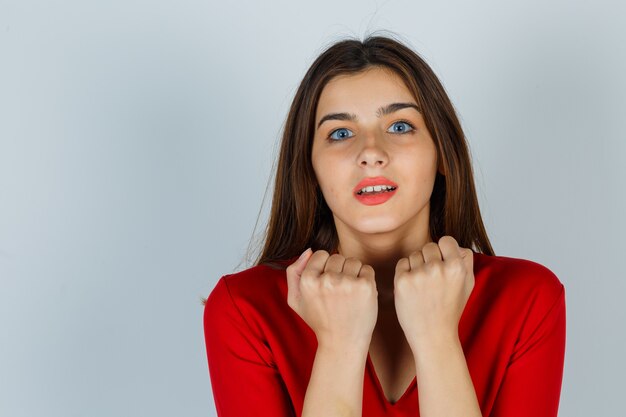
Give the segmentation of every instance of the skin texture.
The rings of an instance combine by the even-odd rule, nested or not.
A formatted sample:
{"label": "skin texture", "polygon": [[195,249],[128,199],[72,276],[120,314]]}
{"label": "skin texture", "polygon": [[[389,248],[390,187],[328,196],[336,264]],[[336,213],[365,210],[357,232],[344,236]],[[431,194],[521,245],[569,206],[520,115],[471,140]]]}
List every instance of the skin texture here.
{"label": "skin texture", "polygon": [[[312,148],[312,165],[326,202],[333,213],[340,244],[338,252],[347,258],[354,257],[375,268],[381,311],[393,309],[393,280],[396,262],[432,240],[428,232],[429,205],[437,170],[437,150],[421,114],[413,108],[406,108],[380,118],[375,114],[380,106],[397,102],[417,103],[400,78],[382,69],[375,68],[358,75],[336,77],[327,83],[321,94],[316,113],[316,125],[325,114],[339,112],[355,113],[360,121],[356,122],[330,120],[325,122],[316,130]],[[352,190],[362,178],[382,175],[399,185],[395,195],[382,205],[364,206],[353,197]],[[339,142],[328,143],[326,139],[332,131],[340,128],[347,129],[334,137],[351,136]],[[416,127],[413,131],[399,121],[404,119]],[[407,128],[407,134],[392,133],[403,127]]]}
{"label": "skin texture", "polygon": [[[454,237],[446,236],[433,243],[428,231],[429,202],[438,168],[436,148],[420,113],[412,108],[402,109],[385,116],[377,117],[378,107],[393,103],[417,103],[399,77],[384,69],[374,68],[357,75],[341,76],[330,81],[322,91],[316,114],[316,125],[325,114],[345,112],[356,114],[358,121],[332,120],[323,123],[315,133],[312,152],[312,164],[325,200],[332,211],[340,243],[337,254],[308,250],[287,269],[288,303],[315,332],[319,343],[304,403],[303,416],[361,416],[364,368],[370,344],[380,353],[382,329],[395,329],[391,344],[407,343],[405,358],[412,362],[418,382],[421,417],[477,417],[481,414],[458,335],[459,320],[474,285],[472,250],[459,247]],[[382,175],[398,184],[396,194],[383,204],[367,207],[354,198],[353,189],[362,178]],[[401,389],[412,374],[404,371]],[[398,378],[392,374],[385,383],[394,384]],[[337,142],[327,142],[330,134]]]}

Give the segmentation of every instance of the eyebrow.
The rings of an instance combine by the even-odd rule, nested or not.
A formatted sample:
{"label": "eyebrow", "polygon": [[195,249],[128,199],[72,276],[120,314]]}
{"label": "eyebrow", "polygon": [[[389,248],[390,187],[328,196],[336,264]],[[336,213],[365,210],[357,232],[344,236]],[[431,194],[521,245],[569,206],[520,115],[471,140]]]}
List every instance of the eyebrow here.
{"label": "eyebrow", "polygon": [[[388,105],[380,107],[377,111],[377,117],[390,114],[399,110],[406,108],[413,108],[421,113],[420,109],[416,104],[412,103],[392,103]],[[332,113],[328,114],[321,118],[318,124],[317,129],[322,125],[322,123],[328,120],[341,120],[356,121],[359,119],[355,114],[342,112],[344,113]]]}

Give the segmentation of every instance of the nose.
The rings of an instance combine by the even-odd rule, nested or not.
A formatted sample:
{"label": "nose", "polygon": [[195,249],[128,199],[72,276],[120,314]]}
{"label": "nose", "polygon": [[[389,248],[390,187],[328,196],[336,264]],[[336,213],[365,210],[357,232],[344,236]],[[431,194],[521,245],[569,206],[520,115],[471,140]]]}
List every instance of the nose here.
{"label": "nose", "polygon": [[363,167],[372,166],[385,166],[388,161],[388,156],[385,150],[382,146],[382,142],[385,138],[379,137],[375,134],[371,134],[364,138],[364,143],[358,157],[359,165]]}

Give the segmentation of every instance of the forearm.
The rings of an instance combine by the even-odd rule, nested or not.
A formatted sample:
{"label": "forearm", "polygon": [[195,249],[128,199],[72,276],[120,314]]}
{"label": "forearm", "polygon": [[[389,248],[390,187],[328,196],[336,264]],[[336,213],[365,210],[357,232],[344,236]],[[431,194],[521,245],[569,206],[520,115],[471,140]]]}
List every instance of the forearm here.
{"label": "forearm", "polygon": [[419,388],[419,408],[421,417],[482,417],[476,394],[469,372],[460,340],[456,337],[439,338],[423,341],[415,345],[413,350],[416,367],[416,375]]}
{"label": "forearm", "polygon": [[302,417],[362,417],[362,403],[364,375],[368,347],[357,349],[353,346],[340,347],[336,346],[323,346],[319,345],[317,350],[308,387],[305,396]]}

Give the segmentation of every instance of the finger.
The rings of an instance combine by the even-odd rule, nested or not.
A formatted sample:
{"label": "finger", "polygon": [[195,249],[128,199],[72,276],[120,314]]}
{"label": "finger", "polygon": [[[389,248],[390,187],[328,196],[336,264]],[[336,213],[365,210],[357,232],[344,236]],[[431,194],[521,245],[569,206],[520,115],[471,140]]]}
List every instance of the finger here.
{"label": "finger", "polygon": [[462,257],[462,253],[460,248],[456,240],[451,236],[447,235],[440,238],[438,244],[442,257],[444,261],[454,258]]}
{"label": "finger", "polygon": [[434,242],[428,242],[423,246],[421,250],[423,258],[425,263],[436,261],[442,261],[442,256],[438,244]]}
{"label": "finger", "polygon": [[425,262],[424,257],[422,253],[422,251],[417,251],[410,254],[408,259],[410,266],[410,270],[412,270],[419,269]]}
{"label": "finger", "polygon": [[306,266],[306,270],[310,271],[314,276],[320,276],[324,272],[324,268],[327,260],[329,256],[328,252],[324,250],[316,250],[311,256]]}
{"label": "finger", "polygon": [[338,254],[332,254],[327,260],[324,269],[325,272],[334,272],[341,273],[344,267],[345,259],[342,255]]}
{"label": "finger", "polygon": [[307,248],[294,263],[290,264],[287,268],[287,273],[286,273],[288,289],[288,305],[292,306],[295,301],[299,298],[300,294],[299,285],[301,276],[312,254],[311,248]]}
{"label": "finger", "polygon": [[343,266],[343,271],[344,275],[347,275],[351,277],[357,278],[362,266],[362,262],[357,258],[352,257],[346,259]]}
{"label": "finger", "polygon": [[460,248],[461,252],[461,257],[462,257],[473,265],[474,255],[475,257],[475,252],[470,248]]}
{"label": "finger", "polygon": [[469,258],[473,263],[473,259],[475,252],[470,248],[468,248],[460,247],[459,250],[461,254],[460,256],[465,259],[467,260]]}
{"label": "finger", "polygon": [[466,266],[468,271],[474,271],[474,259],[475,253],[472,249],[468,248],[460,248],[461,254],[461,256]]}
{"label": "finger", "polygon": [[311,248],[307,248],[300,256],[299,258],[288,267],[293,274],[293,276],[297,276],[299,278],[306,267],[307,263],[311,256],[312,252]]}
{"label": "finger", "polygon": [[375,272],[372,266],[365,264],[363,266],[362,264],[360,271],[358,275],[358,278],[362,278],[372,280],[376,281],[375,280]]}
{"label": "finger", "polygon": [[411,267],[410,263],[408,258],[401,258],[396,264],[395,271],[395,275],[397,276],[401,273],[410,271]]}

